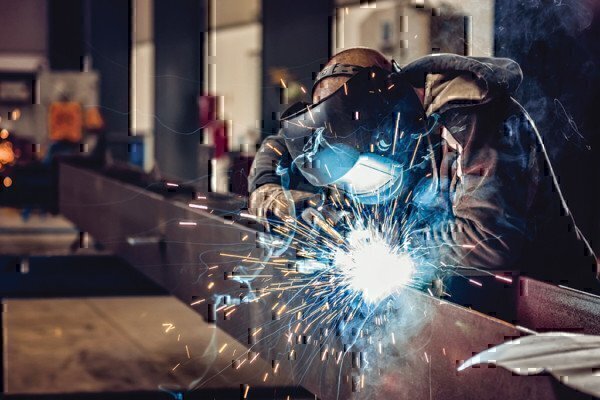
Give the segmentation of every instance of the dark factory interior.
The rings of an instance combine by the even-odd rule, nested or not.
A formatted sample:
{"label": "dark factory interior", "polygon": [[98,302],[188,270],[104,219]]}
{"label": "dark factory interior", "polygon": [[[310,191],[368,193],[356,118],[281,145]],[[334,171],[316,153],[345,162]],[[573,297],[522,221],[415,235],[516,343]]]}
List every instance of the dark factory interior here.
{"label": "dark factory interior", "polygon": [[600,397],[600,130],[600,1],[585,0],[0,0],[0,399],[256,399],[588,399]]}

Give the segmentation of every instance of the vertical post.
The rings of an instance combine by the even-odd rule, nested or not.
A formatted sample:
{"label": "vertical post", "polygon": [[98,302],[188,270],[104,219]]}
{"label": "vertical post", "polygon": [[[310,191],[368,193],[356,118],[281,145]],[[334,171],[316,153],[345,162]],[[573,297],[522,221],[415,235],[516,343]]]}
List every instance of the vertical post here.
{"label": "vertical post", "polygon": [[277,133],[279,126],[279,113],[285,109],[288,104],[281,104],[286,97],[281,95],[281,86],[279,78],[296,81],[307,89],[307,94],[304,100],[310,101],[310,91],[314,77],[330,57],[332,28],[331,24],[334,7],[332,0],[263,0],[262,5],[263,36],[262,113],[263,126],[262,130],[263,136]]}
{"label": "vertical post", "polygon": [[196,179],[196,175],[200,135],[197,99],[202,92],[202,36],[205,29],[204,22],[204,2],[196,0],[178,0],[175,6],[172,0],[154,0],[154,22],[155,74],[155,104],[154,108],[156,116],[155,133],[155,155],[160,171],[167,175],[182,179]]}

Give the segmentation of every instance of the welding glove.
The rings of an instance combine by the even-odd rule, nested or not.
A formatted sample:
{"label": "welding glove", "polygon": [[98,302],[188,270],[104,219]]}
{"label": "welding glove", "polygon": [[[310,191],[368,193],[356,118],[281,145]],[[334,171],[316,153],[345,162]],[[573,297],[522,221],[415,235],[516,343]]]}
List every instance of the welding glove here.
{"label": "welding glove", "polygon": [[338,224],[347,213],[346,211],[333,209],[332,207],[320,207],[317,209],[313,207],[309,207],[302,212],[301,216],[305,223],[312,227],[316,227],[316,221],[328,221],[333,228]]}
{"label": "welding glove", "polygon": [[302,210],[308,207],[318,207],[322,205],[324,200],[323,194],[297,190],[286,190],[278,184],[265,184],[257,189],[250,195],[249,202],[249,212],[259,217],[259,219],[268,232],[275,224],[284,222],[290,218],[294,218]]}
{"label": "welding glove", "polygon": [[316,209],[312,207],[307,208],[302,212],[301,216],[305,223],[309,226],[316,232],[323,232],[335,241],[341,244],[344,240],[344,231],[342,228],[341,220],[347,215],[347,211],[336,209],[333,207],[325,206],[327,207],[320,207]]}

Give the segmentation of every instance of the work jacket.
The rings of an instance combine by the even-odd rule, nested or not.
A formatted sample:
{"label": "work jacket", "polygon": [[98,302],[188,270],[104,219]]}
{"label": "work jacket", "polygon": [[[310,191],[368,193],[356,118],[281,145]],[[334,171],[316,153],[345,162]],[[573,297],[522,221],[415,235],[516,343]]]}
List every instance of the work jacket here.
{"label": "work jacket", "polygon": [[[542,134],[537,131],[528,114],[512,96],[522,80],[522,73],[518,64],[512,60],[496,58],[475,58],[446,54],[422,57],[404,67],[401,72],[414,87],[425,89],[424,106],[428,118],[435,116],[439,121],[438,129],[427,137],[432,173],[414,189],[411,212],[417,217],[409,235],[413,245],[428,249],[432,261],[438,265],[499,270],[520,270],[537,277],[586,289],[595,285],[596,260],[578,233],[572,217],[566,210],[545,153]],[[282,184],[276,169],[289,168],[290,188],[316,191],[292,165],[283,137],[276,135],[266,138],[256,155],[249,179],[250,192],[267,183]]]}

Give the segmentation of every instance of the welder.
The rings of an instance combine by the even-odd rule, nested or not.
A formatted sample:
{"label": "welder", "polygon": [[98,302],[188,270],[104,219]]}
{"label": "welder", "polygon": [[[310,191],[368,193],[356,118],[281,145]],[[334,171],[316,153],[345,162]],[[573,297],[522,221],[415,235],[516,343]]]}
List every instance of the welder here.
{"label": "welder", "polygon": [[502,270],[522,269],[549,279],[581,278],[575,286],[584,287],[596,273],[596,262],[573,232],[573,221],[557,199],[554,181],[548,172],[540,135],[536,132],[526,112],[512,97],[522,79],[521,67],[512,60],[496,58],[474,58],[448,54],[426,56],[402,67],[371,48],[352,48],[332,57],[317,76],[312,91],[312,104],[299,103],[289,108],[281,117],[282,129],[278,134],[266,138],[256,155],[249,180],[249,210],[267,220],[295,218],[303,208],[319,209],[330,190],[348,195],[357,203],[369,206],[411,197],[412,208],[406,212],[416,213],[418,224],[411,229],[412,242],[431,250],[431,257],[440,265]]}

